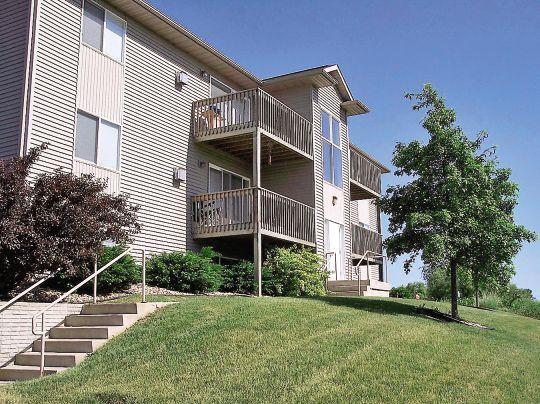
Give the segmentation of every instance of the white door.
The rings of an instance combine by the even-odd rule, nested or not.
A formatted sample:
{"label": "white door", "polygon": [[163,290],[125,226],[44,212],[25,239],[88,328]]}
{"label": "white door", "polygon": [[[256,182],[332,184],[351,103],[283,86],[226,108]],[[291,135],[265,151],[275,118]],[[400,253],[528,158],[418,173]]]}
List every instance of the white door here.
{"label": "white door", "polygon": [[345,274],[343,248],[344,241],[343,226],[337,223],[329,221],[325,221],[325,235],[326,257],[328,261],[328,271],[330,272],[329,279],[332,280],[339,280],[346,279]]}

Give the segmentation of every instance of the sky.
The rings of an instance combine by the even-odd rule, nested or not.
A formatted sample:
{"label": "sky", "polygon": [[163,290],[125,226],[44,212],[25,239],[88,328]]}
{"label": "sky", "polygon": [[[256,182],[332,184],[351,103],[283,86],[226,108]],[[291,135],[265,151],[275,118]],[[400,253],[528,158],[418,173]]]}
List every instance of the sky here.
{"label": "sky", "polygon": [[[371,113],[349,118],[350,140],[391,168],[391,157],[396,142],[406,142],[414,139],[427,140],[427,135],[420,125],[421,113],[412,111],[410,102],[404,99],[404,92],[419,92],[425,82],[429,82],[446,98],[447,104],[456,110],[458,123],[471,138],[484,129],[490,134],[486,145],[496,146],[501,166],[512,168],[512,179],[520,185],[520,203],[516,210],[516,221],[540,234],[540,136],[540,1],[328,1],[237,1],[202,1],[150,0],[155,6],[259,77],[264,78],[326,64],[339,64],[354,96],[370,107]],[[517,273],[513,281],[520,287],[532,289],[535,296],[540,299],[540,242],[526,245],[515,259]],[[402,261],[389,266],[390,280],[394,286],[422,279],[419,267],[404,275]],[[382,188],[400,181],[391,174],[385,174]],[[383,216],[383,235],[387,235],[387,219]]]}

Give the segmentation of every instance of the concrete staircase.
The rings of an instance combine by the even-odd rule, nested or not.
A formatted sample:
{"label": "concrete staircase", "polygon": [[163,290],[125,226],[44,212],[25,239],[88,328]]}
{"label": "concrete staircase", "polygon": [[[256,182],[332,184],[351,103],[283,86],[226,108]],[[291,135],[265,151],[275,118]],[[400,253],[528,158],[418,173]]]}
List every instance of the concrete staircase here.
{"label": "concrete staircase", "polygon": [[369,284],[368,280],[361,281],[360,286],[360,294],[358,288],[358,280],[337,280],[331,281],[329,280],[327,284],[328,290],[330,295],[337,296],[363,296],[367,289]]}
{"label": "concrete staircase", "polygon": [[[66,317],[63,323],[50,329],[49,337],[45,339],[45,367],[44,374],[48,375],[56,373],[76,365],[85,359],[87,355],[93,352],[114,336],[119,334],[140,319],[152,312],[161,305],[152,303],[120,303],[116,304],[92,304],[83,306],[80,314],[73,314]],[[32,379],[40,376],[41,344],[41,338],[33,342],[31,350],[17,354],[12,363],[0,369],[0,381],[10,381]]]}

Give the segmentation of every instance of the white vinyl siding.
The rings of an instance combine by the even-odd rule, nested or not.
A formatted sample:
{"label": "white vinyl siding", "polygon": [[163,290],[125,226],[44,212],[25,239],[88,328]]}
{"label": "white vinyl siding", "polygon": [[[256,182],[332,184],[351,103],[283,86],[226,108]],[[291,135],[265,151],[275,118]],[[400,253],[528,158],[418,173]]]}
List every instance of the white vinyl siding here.
{"label": "white vinyl siding", "polygon": [[29,39],[30,1],[6,0],[1,3],[0,20],[0,159],[16,156],[20,154],[20,147],[24,105],[27,48]]}

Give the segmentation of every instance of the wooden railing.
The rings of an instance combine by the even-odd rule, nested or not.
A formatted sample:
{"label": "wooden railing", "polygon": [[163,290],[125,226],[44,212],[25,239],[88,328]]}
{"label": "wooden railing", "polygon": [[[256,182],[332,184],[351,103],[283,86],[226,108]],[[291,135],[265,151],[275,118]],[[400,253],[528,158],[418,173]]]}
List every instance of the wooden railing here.
{"label": "wooden railing", "polygon": [[367,251],[371,251],[382,255],[382,236],[376,232],[370,230],[352,223],[351,225],[352,253],[359,256],[364,255]]}
{"label": "wooden railing", "polygon": [[221,233],[243,233],[253,230],[254,226],[253,207],[254,209],[254,188],[241,189],[207,194],[192,196],[192,212],[193,230],[196,235],[209,235]]}
{"label": "wooden railing", "polygon": [[261,228],[273,233],[286,236],[294,239],[306,241],[311,244],[315,244],[315,215],[314,208],[284,196],[265,189],[260,189],[261,203]]}
{"label": "wooden railing", "polygon": [[311,122],[303,117],[287,106],[261,89],[257,88],[223,96],[195,101],[192,107],[193,132],[196,139],[203,140],[217,134],[258,127],[304,153],[312,156],[313,148],[311,132],[312,128]]}
{"label": "wooden railing", "polygon": [[223,235],[246,234],[255,232],[257,220],[255,216],[257,199],[259,197],[261,206],[260,221],[260,230],[264,233],[278,237],[282,236],[286,239],[311,244],[315,244],[315,217],[314,208],[271,191],[261,188],[248,188],[243,189],[193,196],[192,201],[192,215],[194,236],[210,237]]}
{"label": "wooden railing", "polygon": [[350,178],[355,181],[379,194],[381,193],[381,169],[376,165],[364,156],[360,154],[353,149],[350,149]]}

